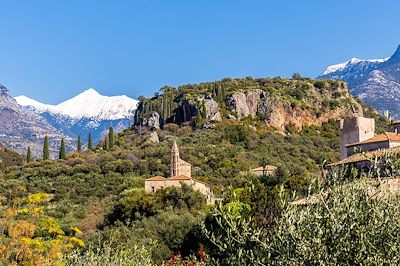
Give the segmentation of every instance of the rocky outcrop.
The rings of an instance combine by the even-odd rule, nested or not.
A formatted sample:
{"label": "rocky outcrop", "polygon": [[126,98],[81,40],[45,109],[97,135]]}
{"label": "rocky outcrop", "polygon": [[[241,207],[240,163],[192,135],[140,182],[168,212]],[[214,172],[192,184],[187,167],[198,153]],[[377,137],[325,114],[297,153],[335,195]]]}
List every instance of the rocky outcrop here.
{"label": "rocky outcrop", "polygon": [[254,117],[258,114],[257,113],[259,107],[260,101],[266,97],[265,92],[264,92],[260,90],[251,90],[253,91],[242,92],[238,92],[233,94],[227,99],[229,106],[231,106],[236,113],[239,119],[249,116]]}
{"label": "rocky outcrop", "polygon": [[149,130],[161,129],[160,128],[160,116],[157,112],[153,112],[148,115],[148,116],[143,118],[141,125],[143,127]]}
{"label": "rocky outcrop", "polygon": [[[352,103],[354,110],[352,110],[348,107],[340,107],[327,111],[320,115],[316,115],[315,111],[294,106],[289,102],[270,96],[265,92],[260,90],[250,90],[252,91],[241,92],[237,92],[231,95],[227,98],[227,102],[232,111],[236,112],[239,119],[242,119],[249,116],[253,118],[257,116],[266,122],[266,124],[280,131],[285,130],[286,126],[293,125],[296,129],[301,130],[304,126],[315,125],[320,125],[330,119],[338,119],[342,117],[354,115],[353,111],[355,111],[357,115],[362,115],[362,107],[359,103],[352,99],[347,90],[342,93],[344,97],[352,101]],[[322,108],[322,106],[318,106],[318,108]]]}
{"label": "rocky outcrop", "polygon": [[204,99],[204,104],[206,119],[212,121],[221,121],[222,119],[222,117],[219,111],[219,107],[218,103],[211,98],[208,98]]}

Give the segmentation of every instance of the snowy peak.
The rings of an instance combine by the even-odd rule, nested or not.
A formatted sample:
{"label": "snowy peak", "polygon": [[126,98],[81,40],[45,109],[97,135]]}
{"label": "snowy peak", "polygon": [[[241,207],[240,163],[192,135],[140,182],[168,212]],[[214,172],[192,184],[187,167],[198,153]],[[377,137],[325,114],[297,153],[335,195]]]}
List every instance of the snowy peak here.
{"label": "snowy peak", "polygon": [[323,72],[321,76],[332,74],[336,72],[344,71],[345,70],[357,64],[382,63],[387,61],[388,59],[389,61],[389,57],[381,59],[365,59],[353,58],[345,62],[337,64],[327,67],[325,71]]}
{"label": "snowy peak", "polygon": [[45,112],[49,112],[54,114],[66,116],[75,119],[90,118],[98,120],[112,120],[121,119],[129,117],[132,117],[137,105],[138,101],[130,98],[124,95],[120,96],[112,96],[110,97],[101,95],[94,89],[90,88],[74,97],[57,105],[44,104],[25,96],[19,96],[15,98],[20,105],[27,106],[31,106],[41,113]]}
{"label": "snowy peak", "polygon": [[38,111],[41,112],[45,112],[51,110],[53,111],[55,108],[55,106],[41,103],[24,95],[19,96],[15,97],[15,99],[17,102],[19,104],[23,106],[28,106],[32,107]]}
{"label": "snowy peak", "polygon": [[354,58],[343,63],[328,67],[319,78],[343,80],[347,82],[350,90],[353,94],[361,99],[366,103],[372,106],[382,113],[389,112],[395,119],[400,119],[400,44],[394,53],[390,58],[378,59],[360,59]]}

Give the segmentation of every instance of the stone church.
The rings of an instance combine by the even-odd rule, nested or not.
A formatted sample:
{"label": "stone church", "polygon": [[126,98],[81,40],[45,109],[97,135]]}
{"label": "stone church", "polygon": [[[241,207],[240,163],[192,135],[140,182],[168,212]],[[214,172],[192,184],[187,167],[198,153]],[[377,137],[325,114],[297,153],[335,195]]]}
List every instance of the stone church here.
{"label": "stone church", "polygon": [[145,191],[149,193],[153,193],[159,189],[171,186],[181,187],[183,182],[184,183],[203,194],[206,198],[209,203],[214,201],[214,199],[211,188],[206,184],[202,182],[192,179],[191,170],[191,164],[181,159],[177,143],[174,141],[171,153],[171,162],[170,177],[166,178],[161,176],[157,176],[151,177],[145,180]]}

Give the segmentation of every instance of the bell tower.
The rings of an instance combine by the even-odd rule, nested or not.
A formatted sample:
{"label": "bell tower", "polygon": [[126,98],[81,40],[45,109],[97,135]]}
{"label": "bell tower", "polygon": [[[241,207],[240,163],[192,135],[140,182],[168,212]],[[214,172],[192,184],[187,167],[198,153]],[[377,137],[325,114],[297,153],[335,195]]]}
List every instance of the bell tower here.
{"label": "bell tower", "polygon": [[174,141],[171,153],[171,177],[179,175],[179,159],[180,161],[179,150],[176,142],[174,139]]}

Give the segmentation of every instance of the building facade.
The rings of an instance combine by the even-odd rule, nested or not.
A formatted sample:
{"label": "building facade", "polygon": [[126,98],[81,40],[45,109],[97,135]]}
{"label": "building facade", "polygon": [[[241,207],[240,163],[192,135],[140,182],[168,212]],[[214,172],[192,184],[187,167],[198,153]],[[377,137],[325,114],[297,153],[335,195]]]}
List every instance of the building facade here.
{"label": "building facade", "polygon": [[206,198],[209,203],[214,201],[214,197],[211,188],[207,184],[193,179],[191,173],[191,165],[185,161],[180,158],[179,149],[175,140],[171,152],[171,170],[170,168],[171,177],[167,178],[161,176],[157,176],[151,177],[145,180],[145,191],[149,193],[153,193],[160,189],[173,186],[176,187],[181,187],[183,183],[189,186],[203,194]]}

